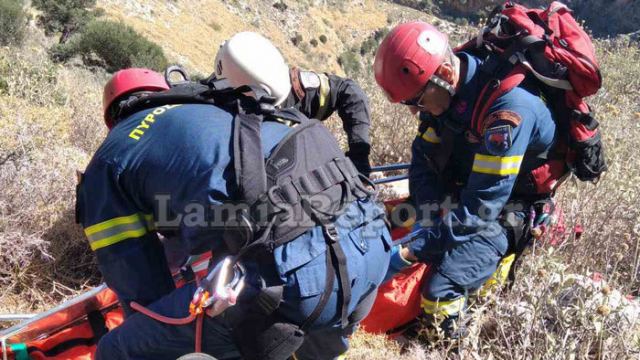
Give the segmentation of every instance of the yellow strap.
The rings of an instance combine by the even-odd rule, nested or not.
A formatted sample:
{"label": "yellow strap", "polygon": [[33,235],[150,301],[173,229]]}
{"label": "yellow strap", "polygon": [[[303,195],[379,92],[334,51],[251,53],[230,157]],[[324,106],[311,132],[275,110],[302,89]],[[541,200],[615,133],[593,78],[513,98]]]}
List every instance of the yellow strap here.
{"label": "yellow strap", "polygon": [[430,143],[437,144],[441,143],[441,139],[437,134],[434,128],[430,127],[428,127],[426,131],[423,133],[418,135],[422,138],[422,139]]}
{"label": "yellow strap", "polygon": [[322,120],[326,113],[329,104],[330,88],[329,80],[327,75],[323,73],[317,75],[320,77],[319,98],[319,106],[318,111],[315,118],[319,120]]}
{"label": "yellow strap", "polygon": [[474,160],[472,171],[478,173],[505,176],[518,174],[523,159],[522,155],[504,157],[487,155],[480,154],[476,154]]}
{"label": "yellow strap", "polygon": [[440,314],[438,315],[450,316],[455,315],[462,311],[464,307],[465,301],[464,296],[453,300],[447,301],[440,301],[442,300],[432,301],[427,299],[423,297],[421,302],[421,306],[425,313],[431,315]]}

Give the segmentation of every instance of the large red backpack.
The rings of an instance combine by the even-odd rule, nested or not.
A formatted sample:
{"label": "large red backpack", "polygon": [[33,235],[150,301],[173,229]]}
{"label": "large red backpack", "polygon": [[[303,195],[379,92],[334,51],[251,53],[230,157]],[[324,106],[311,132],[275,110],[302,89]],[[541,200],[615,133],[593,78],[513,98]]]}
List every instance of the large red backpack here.
{"label": "large red backpack", "polygon": [[535,77],[545,99],[552,108],[560,136],[551,154],[544,154],[546,163],[528,174],[533,192],[540,194],[552,193],[560,182],[572,171],[582,181],[595,181],[607,169],[598,124],[584,98],[596,93],[603,83],[591,39],[574,19],[569,8],[556,0],[545,9],[530,9],[509,1],[494,10],[486,26],[478,36],[454,50],[469,52],[485,60],[480,69],[488,79],[480,94],[473,112],[471,130],[481,136],[490,106],[498,97],[518,86],[527,78]]}

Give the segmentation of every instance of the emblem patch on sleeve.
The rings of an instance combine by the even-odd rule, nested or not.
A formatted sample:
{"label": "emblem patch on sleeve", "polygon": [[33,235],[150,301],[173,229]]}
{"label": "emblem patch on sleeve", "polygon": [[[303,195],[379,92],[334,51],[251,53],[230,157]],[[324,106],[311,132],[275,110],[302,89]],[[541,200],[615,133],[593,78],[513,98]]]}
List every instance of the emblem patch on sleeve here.
{"label": "emblem patch on sleeve", "polygon": [[489,153],[496,155],[503,155],[512,145],[512,130],[511,126],[507,125],[502,125],[504,126],[499,126],[488,129],[485,131],[484,138],[485,146]]}
{"label": "emblem patch on sleeve", "polygon": [[484,129],[488,129],[498,122],[510,124],[511,126],[515,127],[519,126],[522,121],[520,115],[513,111],[507,110],[501,110],[492,113],[487,116],[484,121],[483,124]]}

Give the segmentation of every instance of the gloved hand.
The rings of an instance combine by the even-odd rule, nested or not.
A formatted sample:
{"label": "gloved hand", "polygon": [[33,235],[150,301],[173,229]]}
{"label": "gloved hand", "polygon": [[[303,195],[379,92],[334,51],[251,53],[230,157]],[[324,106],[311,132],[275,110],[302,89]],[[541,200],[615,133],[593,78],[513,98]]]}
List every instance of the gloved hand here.
{"label": "gloved hand", "polygon": [[418,223],[416,223],[411,231],[415,231],[421,229],[423,230],[422,235],[414,241],[408,244],[410,251],[419,261],[426,262],[432,262],[437,260],[447,249],[442,238],[439,225],[424,227]]}
{"label": "gloved hand", "polygon": [[391,279],[394,275],[412,264],[412,262],[406,259],[402,256],[402,252],[403,248],[401,245],[395,245],[391,250],[391,254],[389,266],[387,272],[385,276],[384,281]]}
{"label": "gloved hand", "polygon": [[369,160],[370,149],[370,145],[365,143],[354,143],[349,145],[350,150],[346,152],[345,155],[350,158],[353,163],[359,172],[363,174],[364,176],[369,177],[371,172],[371,168]]}

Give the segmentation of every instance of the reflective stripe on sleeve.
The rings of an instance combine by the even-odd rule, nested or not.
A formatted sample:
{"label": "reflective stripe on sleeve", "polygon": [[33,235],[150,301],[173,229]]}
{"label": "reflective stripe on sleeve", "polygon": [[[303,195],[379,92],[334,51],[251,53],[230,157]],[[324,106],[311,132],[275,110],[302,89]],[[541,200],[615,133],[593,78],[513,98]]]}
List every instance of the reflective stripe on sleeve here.
{"label": "reflective stripe on sleeve", "polygon": [[431,315],[435,315],[437,314],[446,316],[450,316],[455,315],[459,313],[463,310],[465,302],[465,298],[463,297],[448,301],[432,301],[427,299],[423,297],[421,301],[421,306],[425,313]]}
{"label": "reflective stripe on sleeve", "polygon": [[472,171],[478,173],[503,176],[514,175],[518,174],[524,156],[509,156],[505,157],[477,154],[475,154]]}
{"label": "reflective stripe on sleeve", "polygon": [[133,214],[128,216],[114,218],[88,227],[84,230],[90,244],[91,249],[94,251],[114,244],[127,239],[140,237],[146,234],[148,230],[152,230],[152,215]]}
{"label": "reflective stripe on sleeve", "polygon": [[422,139],[430,143],[437,144],[441,143],[441,139],[437,134],[434,128],[433,127],[429,127],[426,131],[419,135]]}
{"label": "reflective stripe on sleeve", "polygon": [[318,111],[315,118],[321,120],[324,116],[326,114],[329,103],[330,87],[328,76],[323,73],[318,74],[320,79],[319,96],[319,104]]}

